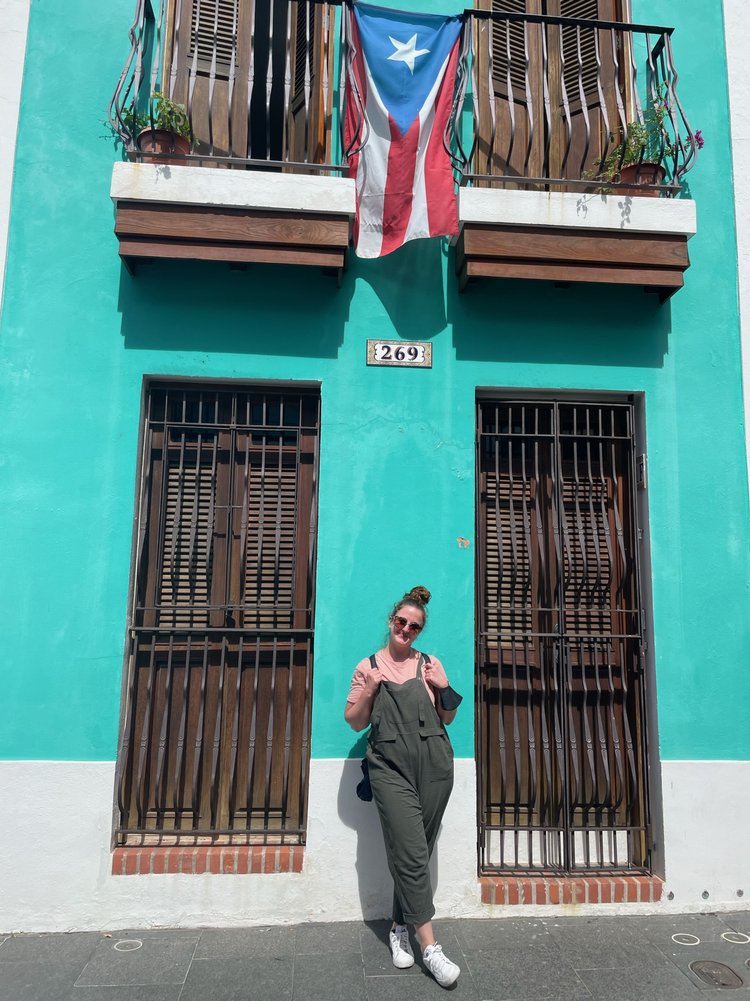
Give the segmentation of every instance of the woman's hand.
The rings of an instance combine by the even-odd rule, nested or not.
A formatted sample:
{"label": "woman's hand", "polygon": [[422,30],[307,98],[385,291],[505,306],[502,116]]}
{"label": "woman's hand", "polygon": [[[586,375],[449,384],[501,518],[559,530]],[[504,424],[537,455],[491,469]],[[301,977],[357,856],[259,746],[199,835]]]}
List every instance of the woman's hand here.
{"label": "woman's hand", "polygon": [[369,693],[372,697],[376,694],[383,679],[383,676],[379,668],[375,667],[367,671],[365,679],[365,692]]}
{"label": "woman's hand", "polygon": [[[442,666],[431,659],[430,664],[426,664],[423,671],[425,679],[433,689],[438,690],[449,687],[449,682],[446,674]],[[452,722],[456,714],[456,710],[446,710],[442,708],[439,694],[435,700],[436,710],[440,718],[446,725]]]}
{"label": "woman's hand", "polygon": [[383,676],[378,668],[367,669],[365,677],[365,685],[356,703],[348,703],[345,709],[345,720],[357,733],[369,725],[375,697],[383,680]]}
{"label": "woman's hand", "polygon": [[449,687],[449,682],[442,665],[436,664],[435,661],[430,661],[430,663],[425,665],[423,672],[426,681],[435,689],[442,689]]}

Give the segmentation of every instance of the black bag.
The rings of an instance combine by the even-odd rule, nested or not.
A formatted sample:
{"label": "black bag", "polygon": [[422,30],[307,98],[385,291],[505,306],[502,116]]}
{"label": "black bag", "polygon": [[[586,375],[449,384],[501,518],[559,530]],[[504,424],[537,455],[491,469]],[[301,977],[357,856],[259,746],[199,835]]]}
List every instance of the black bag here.
{"label": "black bag", "polygon": [[457,709],[463,700],[463,697],[450,686],[438,690],[441,706],[444,710],[449,711]]}
{"label": "black bag", "polygon": [[356,787],[356,793],[359,799],[366,802],[372,801],[373,795],[369,775],[369,766],[366,758],[363,758],[360,765],[363,773],[363,777]]}
{"label": "black bag", "polygon": [[[454,690],[450,685],[442,689],[437,689],[442,709],[446,711],[451,711],[457,709],[463,700],[462,696]],[[423,654],[424,661],[428,664],[430,663],[429,655]]]}

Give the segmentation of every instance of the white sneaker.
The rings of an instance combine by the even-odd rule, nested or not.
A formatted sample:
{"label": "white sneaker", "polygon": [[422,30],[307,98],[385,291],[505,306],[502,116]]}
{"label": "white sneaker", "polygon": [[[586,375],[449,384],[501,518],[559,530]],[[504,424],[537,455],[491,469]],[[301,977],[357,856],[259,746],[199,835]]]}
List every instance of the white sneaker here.
{"label": "white sneaker", "polygon": [[449,987],[457,980],[460,974],[460,967],[445,956],[439,943],[426,947],[422,955],[424,964],[439,984],[444,987]]}
{"label": "white sneaker", "polygon": [[403,925],[397,925],[390,931],[389,940],[392,956],[394,966],[399,969],[406,969],[413,966],[415,960],[409,940],[407,927]]}

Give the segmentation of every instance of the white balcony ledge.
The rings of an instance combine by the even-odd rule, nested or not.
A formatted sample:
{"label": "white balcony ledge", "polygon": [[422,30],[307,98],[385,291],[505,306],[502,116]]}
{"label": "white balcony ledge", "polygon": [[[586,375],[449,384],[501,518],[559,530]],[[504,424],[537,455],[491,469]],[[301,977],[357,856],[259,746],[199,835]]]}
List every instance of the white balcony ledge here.
{"label": "white balcony ledge", "polygon": [[115,230],[120,244],[120,255],[131,271],[139,258],[219,260],[237,264],[257,262],[314,265],[339,269],[343,267],[355,208],[355,184],[353,179],[301,174],[125,162],[114,163],[110,193],[116,208]]}
{"label": "white balcony ledge", "polygon": [[471,278],[486,277],[524,278],[565,283],[586,282],[639,285],[666,298],[683,285],[683,275],[689,264],[687,242],[696,231],[696,210],[694,201],[637,195],[462,188],[459,193],[459,218],[461,230],[457,243],[457,269],[461,289]]}

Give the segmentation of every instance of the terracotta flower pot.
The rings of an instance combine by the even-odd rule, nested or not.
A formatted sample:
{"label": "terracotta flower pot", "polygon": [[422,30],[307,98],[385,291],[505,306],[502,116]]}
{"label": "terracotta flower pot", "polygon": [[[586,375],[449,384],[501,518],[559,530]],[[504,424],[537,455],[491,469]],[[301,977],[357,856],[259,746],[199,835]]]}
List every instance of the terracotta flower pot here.
{"label": "terracotta flower pot", "polygon": [[191,141],[185,137],[163,129],[152,129],[148,128],[141,131],[138,135],[136,141],[138,148],[143,154],[143,162],[148,163],[178,165],[185,165],[185,161],[167,156],[152,156],[147,154],[181,154],[188,155],[191,151]]}
{"label": "terracotta flower pot", "polygon": [[[662,165],[647,161],[624,165],[619,173],[619,181],[626,184],[639,184],[658,185],[663,183],[666,173],[665,169]],[[660,189],[637,191],[615,185],[613,189],[616,194],[660,197]]]}

